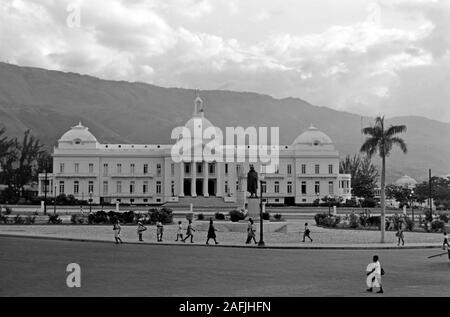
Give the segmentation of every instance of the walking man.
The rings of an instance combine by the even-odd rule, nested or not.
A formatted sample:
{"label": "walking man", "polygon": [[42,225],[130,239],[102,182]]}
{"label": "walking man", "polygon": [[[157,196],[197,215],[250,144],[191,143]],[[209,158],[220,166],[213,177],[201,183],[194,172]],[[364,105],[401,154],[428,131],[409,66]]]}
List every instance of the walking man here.
{"label": "walking man", "polygon": [[190,218],[188,221],[188,225],[186,235],[186,237],[181,241],[185,242],[190,236],[191,240],[191,243],[193,243],[193,231],[194,233],[195,229],[193,229],[192,225],[192,221]]}
{"label": "walking man", "polygon": [[400,242],[402,242],[402,246],[404,246],[404,236],[403,221],[400,221],[398,225],[398,230],[396,234],[396,235],[398,238],[398,246],[400,246]]}
{"label": "walking man", "polygon": [[310,230],[308,226],[308,223],[305,223],[304,233],[303,234],[303,238],[302,242],[306,242],[305,241],[306,236],[312,243],[313,241],[313,240],[310,236]]}
{"label": "walking man", "polygon": [[163,232],[164,228],[162,223],[163,222],[159,221],[157,223],[157,240],[158,242],[162,242],[163,240],[162,241],[163,236]]}
{"label": "walking man", "polygon": [[142,236],[143,232],[148,229],[143,225],[142,221],[139,220],[138,223],[137,231],[139,239],[139,241],[143,241]]}
{"label": "walking man", "polygon": [[383,290],[381,282],[381,275],[384,275],[384,272],[379,261],[379,257],[375,254],[373,257],[373,262],[368,265],[366,269],[366,273],[367,277],[366,279],[366,283],[368,287],[367,292],[372,292],[374,287],[380,288],[378,289],[380,290],[376,293],[383,293]]}
{"label": "walking man", "polygon": [[178,223],[177,236],[175,241],[178,241],[179,237],[181,241],[182,239],[183,241],[182,221],[178,221]]}
{"label": "walking man", "polygon": [[116,244],[123,243],[121,239],[121,234],[120,236],[121,230],[121,228],[119,220],[115,220],[117,221],[114,223],[113,229],[115,237]]}
{"label": "walking man", "polygon": [[444,250],[445,250],[447,245],[449,252],[449,260],[450,258],[450,248],[449,248],[450,246],[447,235],[447,232],[444,231],[443,249]]}

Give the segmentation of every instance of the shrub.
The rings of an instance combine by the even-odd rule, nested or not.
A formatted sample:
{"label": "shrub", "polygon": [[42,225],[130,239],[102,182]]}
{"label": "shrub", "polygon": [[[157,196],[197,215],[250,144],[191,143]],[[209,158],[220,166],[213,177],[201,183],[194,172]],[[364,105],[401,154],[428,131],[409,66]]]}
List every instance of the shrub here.
{"label": "shrub", "polygon": [[279,220],[283,219],[282,218],[282,214],[278,213],[274,215],[274,219]]}
{"label": "shrub", "polygon": [[71,223],[74,224],[84,224],[85,222],[85,221],[84,217],[79,215],[73,214],[71,217]]}
{"label": "shrub", "polygon": [[265,212],[262,214],[263,220],[270,220],[270,213],[266,211],[267,212]]}
{"label": "shrub", "polygon": [[364,208],[373,208],[377,206],[375,205],[377,205],[375,200],[371,198],[368,198],[364,199],[364,200],[361,205]]}
{"label": "shrub", "polygon": [[135,215],[134,211],[127,211],[129,212],[119,213],[114,213],[117,215],[117,219],[118,219],[122,222],[126,224],[127,223],[133,223],[135,220]]}
{"label": "shrub", "polygon": [[215,214],[215,219],[218,220],[225,220],[225,215],[223,213],[217,212]]}
{"label": "shrub", "polygon": [[447,214],[443,213],[439,215],[439,220],[444,221],[446,223],[450,222],[449,221],[449,216]]}
{"label": "shrub", "polygon": [[33,216],[27,216],[25,219],[25,224],[34,224],[35,222],[35,218],[37,217]]}
{"label": "shrub", "polygon": [[242,211],[238,210],[233,210],[229,212],[230,220],[233,222],[237,222],[245,219],[245,215]]}
{"label": "shrub", "polygon": [[322,214],[316,214],[315,217],[316,225],[321,226],[319,225],[323,225],[323,223],[324,219],[328,217],[329,216],[325,213],[320,213]]}
{"label": "shrub", "polygon": [[379,228],[381,223],[381,216],[371,216],[367,218],[367,224],[370,226],[375,226]]}
{"label": "shrub", "polygon": [[13,210],[9,207],[5,207],[5,213],[6,215],[10,215],[11,214]]}
{"label": "shrub", "polygon": [[18,216],[14,217],[14,224],[22,224],[26,221],[19,216],[21,215],[16,215]]}
{"label": "shrub", "polygon": [[445,227],[445,222],[441,220],[435,220],[431,222],[431,227],[432,231],[436,232],[440,231],[444,231]]}
{"label": "shrub", "polygon": [[49,220],[48,218],[48,223],[54,224],[58,224],[62,223],[62,220],[60,219],[58,214],[53,214],[55,215],[50,215],[48,216]]}
{"label": "shrub", "polygon": [[203,213],[199,213],[197,216],[197,220],[204,220],[205,217]]}
{"label": "shrub", "polygon": [[97,224],[104,223],[108,223],[108,216],[105,211],[101,210],[100,211],[94,212],[89,214],[88,219],[88,221],[91,225],[91,223]]}
{"label": "shrub", "polygon": [[159,221],[163,223],[164,224],[171,224],[173,221],[173,213],[171,209],[164,207],[160,209],[154,208],[150,210],[149,209],[149,213],[150,223],[153,224]]}
{"label": "shrub", "polygon": [[430,222],[434,221],[433,220],[433,215],[431,210],[429,209],[425,209],[427,210],[424,210],[425,221]]}

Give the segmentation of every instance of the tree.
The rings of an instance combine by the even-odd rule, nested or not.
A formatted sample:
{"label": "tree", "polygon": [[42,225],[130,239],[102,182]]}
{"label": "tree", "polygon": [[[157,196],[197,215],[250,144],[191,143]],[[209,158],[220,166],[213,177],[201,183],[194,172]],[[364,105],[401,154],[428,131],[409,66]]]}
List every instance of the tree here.
{"label": "tree", "polygon": [[367,154],[369,158],[378,153],[382,161],[381,180],[381,242],[384,243],[385,231],[385,193],[386,171],[386,159],[389,155],[394,145],[398,146],[403,153],[407,153],[407,146],[403,139],[395,135],[406,132],[407,128],[405,125],[392,125],[387,129],[385,129],[384,117],[377,117],[374,126],[364,128],[362,132],[366,135],[368,135],[364,143],[361,147],[360,151]]}
{"label": "tree", "polygon": [[362,157],[358,155],[351,157],[348,154],[345,159],[340,162],[340,173],[346,173],[351,174],[352,188],[352,192],[353,196],[360,197],[365,199],[374,197],[374,193],[377,179],[379,175],[377,168],[372,164],[370,157],[366,156]]}
{"label": "tree", "polygon": [[[447,209],[450,209],[450,178],[432,177],[431,181],[432,183],[432,189],[431,196],[436,206],[442,206]],[[425,181],[417,185],[416,184],[415,193],[417,197],[417,201],[422,203],[426,201],[429,197],[429,183]]]}

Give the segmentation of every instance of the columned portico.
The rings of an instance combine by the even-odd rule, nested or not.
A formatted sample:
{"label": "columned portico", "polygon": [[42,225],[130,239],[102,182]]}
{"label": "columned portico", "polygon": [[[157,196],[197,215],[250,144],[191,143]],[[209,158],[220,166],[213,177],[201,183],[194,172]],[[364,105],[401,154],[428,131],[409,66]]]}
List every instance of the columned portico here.
{"label": "columned portico", "polygon": [[208,185],[209,171],[208,164],[205,160],[203,163],[203,196],[205,197],[209,197],[208,189]]}
{"label": "columned portico", "polygon": [[217,181],[216,188],[216,196],[220,197],[224,196],[222,190],[223,186],[222,181],[222,176],[223,170],[222,172],[223,164],[220,163],[220,164],[216,162],[215,165],[215,169]]}

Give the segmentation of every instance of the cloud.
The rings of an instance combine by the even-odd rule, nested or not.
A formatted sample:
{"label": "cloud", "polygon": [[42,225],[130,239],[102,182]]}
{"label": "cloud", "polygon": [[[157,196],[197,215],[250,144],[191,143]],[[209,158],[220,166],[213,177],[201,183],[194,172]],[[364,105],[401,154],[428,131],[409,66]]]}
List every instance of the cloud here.
{"label": "cloud", "polygon": [[[294,30],[287,32],[291,23],[281,12],[272,14],[274,7],[261,0],[251,5],[238,1],[214,0],[157,0],[147,1],[99,0],[95,1],[79,0],[81,11],[81,24],[78,29],[67,26],[68,6],[74,1],[32,0],[1,0],[0,5],[1,22],[0,37],[5,44],[0,52],[0,59],[14,63],[89,74],[108,79],[142,81],[164,86],[200,87],[204,89],[227,89],[265,93],[278,97],[297,96],[316,104],[368,115],[383,113],[389,116],[410,114],[423,115],[450,122],[450,114],[445,103],[449,98],[450,7],[448,2],[436,0],[382,0],[369,3],[360,20],[342,24],[331,24],[314,32],[301,33]],[[227,32],[226,28],[237,25],[243,30],[249,28],[255,33],[255,39]],[[263,30],[266,22],[282,26],[260,36],[258,30]],[[296,2],[289,2],[290,10],[296,10]]]}

